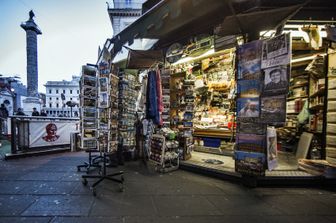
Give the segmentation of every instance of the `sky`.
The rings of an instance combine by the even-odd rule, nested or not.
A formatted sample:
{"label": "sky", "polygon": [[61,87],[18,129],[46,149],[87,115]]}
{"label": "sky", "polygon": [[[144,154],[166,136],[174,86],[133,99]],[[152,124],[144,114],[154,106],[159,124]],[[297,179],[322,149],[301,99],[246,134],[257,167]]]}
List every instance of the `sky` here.
{"label": "sky", "polygon": [[39,92],[45,93],[45,89],[44,84],[49,81],[71,80],[72,75],[80,75],[81,67],[87,63],[96,63],[98,56],[98,47],[103,45],[107,38],[111,38],[113,33],[111,23],[107,11],[107,7],[106,0],[0,0],[0,74],[7,76],[12,76],[16,75],[21,77],[21,82],[26,85],[26,35],[24,30],[19,25],[29,19],[29,12],[32,8],[35,14],[34,20],[42,31],[42,35],[38,35],[38,56]]}

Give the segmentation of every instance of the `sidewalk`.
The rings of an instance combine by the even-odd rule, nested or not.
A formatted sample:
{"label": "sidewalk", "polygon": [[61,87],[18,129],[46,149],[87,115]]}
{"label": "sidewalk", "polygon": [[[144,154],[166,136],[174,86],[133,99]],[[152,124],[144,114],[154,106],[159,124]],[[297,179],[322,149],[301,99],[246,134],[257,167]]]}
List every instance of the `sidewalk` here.
{"label": "sidewalk", "polygon": [[[336,189],[300,188],[248,188],[240,185],[187,172],[181,170],[161,175],[145,167],[140,161],[130,162],[120,168],[125,171],[125,191],[121,193],[117,184],[106,181],[97,187],[97,197],[93,197],[89,187],[81,185],[81,173],[76,172],[76,165],[87,159],[84,152],[69,153],[57,154],[4,161],[0,161],[0,222],[12,223],[21,222],[53,223],[60,222],[83,223],[108,222],[115,223],[154,222],[158,223],[179,222],[211,223],[222,222],[328,222],[336,222]],[[111,171],[116,169],[107,169]]]}

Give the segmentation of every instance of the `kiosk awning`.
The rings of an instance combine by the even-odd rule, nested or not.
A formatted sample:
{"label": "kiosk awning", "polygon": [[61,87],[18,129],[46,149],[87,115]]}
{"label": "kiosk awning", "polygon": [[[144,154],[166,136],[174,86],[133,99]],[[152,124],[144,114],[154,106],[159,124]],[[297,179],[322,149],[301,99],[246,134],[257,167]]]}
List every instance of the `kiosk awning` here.
{"label": "kiosk awning", "polygon": [[148,51],[142,50],[133,50],[129,49],[127,61],[127,68],[130,69],[139,69],[144,68],[142,69],[150,68],[153,64],[164,61],[164,58],[162,50],[146,50]]}
{"label": "kiosk awning", "polygon": [[285,7],[274,9],[258,11],[249,13],[239,14],[232,16],[227,16],[224,20],[216,30],[215,33],[220,36],[235,35],[241,34],[250,33],[254,31],[258,31],[274,29],[289,19],[301,9],[304,5],[294,5],[296,6]]}

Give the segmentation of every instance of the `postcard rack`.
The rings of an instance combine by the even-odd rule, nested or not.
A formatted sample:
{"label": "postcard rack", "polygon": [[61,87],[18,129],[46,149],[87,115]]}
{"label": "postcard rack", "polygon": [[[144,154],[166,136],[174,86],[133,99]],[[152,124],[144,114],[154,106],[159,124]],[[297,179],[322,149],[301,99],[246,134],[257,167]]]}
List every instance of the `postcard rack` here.
{"label": "postcard rack", "polygon": [[118,126],[119,134],[118,139],[118,143],[124,155],[128,157],[134,155],[135,147],[135,129],[136,97],[137,93],[135,89],[136,85],[135,76],[127,73],[123,71],[118,72],[119,81],[118,103],[119,111],[118,118],[119,116]]}
{"label": "postcard rack", "polygon": [[167,172],[172,171],[178,169],[179,165],[179,156],[177,151],[178,145],[176,141],[176,146],[173,145],[173,141],[166,140],[166,137],[162,135],[158,134],[154,134],[151,136],[150,143],[150,154],[149,158],[151,162],[155,164],[155,167],[157,171],[162,172]]}
{"label": "postcard rack", "polygon": [[[95,187],[101,182],[106,179],[110,181],[116,182],[120,185],[120,190],[123,191],[123,184],[124,180],[123,175],[123,171],[119,171],[114,173],[107,173],[106,168],[107,164],[109,161],[108,157],[111,152],[116,152],[116,143],[117,127],[115,124],[116,118],[118,113],[114,112],[117,109],[116,104],[116,90],[112,87],[116,87],[118,83],[118,78],[116,78],[110,73],[109,64],[107,63],[101,62],[98,67],[99,71],[98,80],[98,92],[97,115],[97,147],[101,154],[100,161],[103,163],[97,175],[82,175],[82,183],[87,186],[88,182],[87,179],[98,179],[90,188],[94,196],[96,196],[96,191]],[[113,82],[113,86],[109,85]],[[112,93],[114,97],[110,97]],[[120,179],[115,177],[120,176]],[[112,81],[109,79],[112,78]]]}
{"label": "postcard rack", "polygon": [[86,65],[82,67],[82,76],[80,82],[80,137],[81,135],[80,147],[83,149],[93,149],[97,147],[96,142],[97,131],[96,120],[97,120],[96,113],[96,109],[97,93],[96,89],[97,87],[97,83],[96,79],[97,71],[95,67]]}

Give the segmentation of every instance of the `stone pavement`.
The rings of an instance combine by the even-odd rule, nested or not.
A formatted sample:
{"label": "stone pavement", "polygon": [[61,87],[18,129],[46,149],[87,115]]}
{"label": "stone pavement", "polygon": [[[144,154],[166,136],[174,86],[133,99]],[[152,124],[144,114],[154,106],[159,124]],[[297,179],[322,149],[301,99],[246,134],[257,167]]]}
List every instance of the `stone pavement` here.
{"label": "stone pavement", "polygon": [[21,222],[54,223],[84,223],[107,222],[112,223],[159,222],[166,223],[170,222],[197,223],[205,222],[209,223],[230,222],[270,222],[274,223],[279,222],[336,222],[336,189],[316,188],[249,188],[236,184],[195,174],[180,170],[175,172],[161,175],[157,173],[151,168],[146,168],[140,161],[126,163],[122,168],[125,172],[125,192],[119,192],[119,185],[106,181],[97,187],[97,197],[93,197],[89,187],[81,185],[81,173],[77,173],[76,166],[86,159],[86,154],[82,152],[72,153],[67,153],[25,158],[7,161],[0,161],[0,222],[11,223]]}

